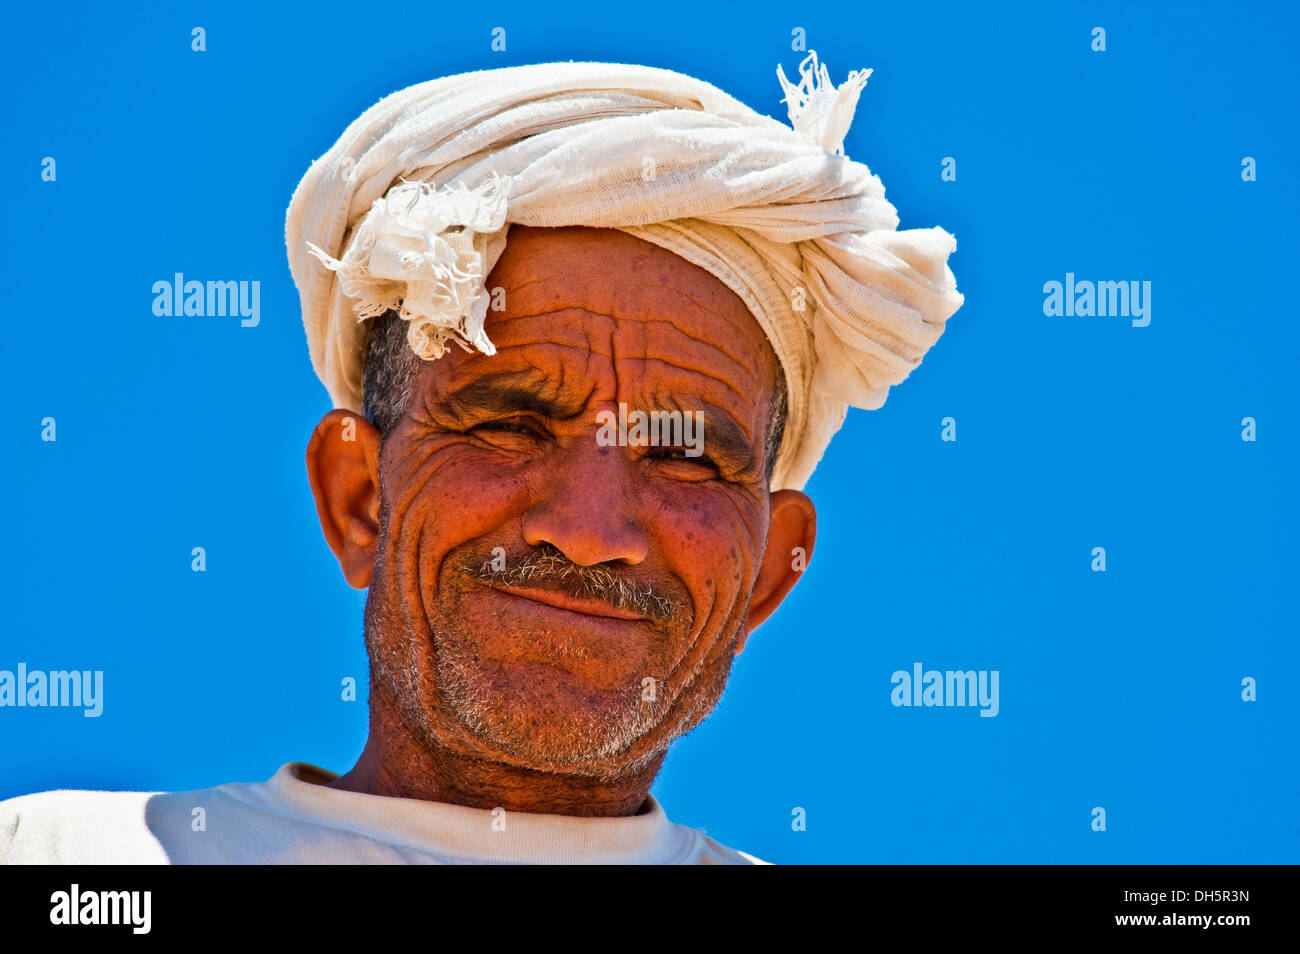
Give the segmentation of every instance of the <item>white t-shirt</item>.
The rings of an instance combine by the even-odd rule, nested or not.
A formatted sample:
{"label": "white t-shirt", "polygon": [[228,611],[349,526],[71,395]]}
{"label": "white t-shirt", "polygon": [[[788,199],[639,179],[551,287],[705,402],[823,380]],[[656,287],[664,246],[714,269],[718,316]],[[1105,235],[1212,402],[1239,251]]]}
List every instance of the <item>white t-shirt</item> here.
{"label": "white t-shirt", "polygon": [[641,814],[626,817],[596,818],[485,810],[429,801],[357,793],[325,787],[337,775],[307,763],[290,762],[265,783],[233,783],[202,790],[168,793],[80,791],[64,790],[27,795],[0,802],[0,864],[404,864],[506,863],[563,864],[766,864],[753,856],[724,847],[699,831],[670,821],[658,801],[649,796]]}

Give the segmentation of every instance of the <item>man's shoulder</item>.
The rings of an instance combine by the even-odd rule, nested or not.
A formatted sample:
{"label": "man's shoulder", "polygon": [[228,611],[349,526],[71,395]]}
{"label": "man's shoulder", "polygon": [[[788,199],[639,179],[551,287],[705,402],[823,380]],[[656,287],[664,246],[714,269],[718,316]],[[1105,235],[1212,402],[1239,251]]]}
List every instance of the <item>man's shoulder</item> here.
{"label": "man's shoulder", "polygon": [[0,864],[43,864],[166,863],[166,854],[150,834],[146,818],[150,799],[157,793],[126,791],[54,790],[10,798],[0,802]]}
{"label": "man's shoulder", "polygon": [[253,864],[355,861],[367,863],[390,857],[371,838],[313,814],[309,806],[296,805],[277,788],[276,781],[296,766],[308,774],[314,767],[295,763],[282,767],[272,782],[232,782],[209,788],[174,791],[107,791],[63,790],[43,792],[0,801],[0,864]]}

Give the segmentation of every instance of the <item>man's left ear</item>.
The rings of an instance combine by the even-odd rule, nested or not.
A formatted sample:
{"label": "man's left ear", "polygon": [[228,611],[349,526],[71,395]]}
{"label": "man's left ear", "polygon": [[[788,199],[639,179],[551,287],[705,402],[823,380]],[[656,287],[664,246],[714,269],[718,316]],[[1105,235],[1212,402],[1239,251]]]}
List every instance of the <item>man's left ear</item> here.
{"label": "man's left ear", "polygon": [[816,532],[816,511],[811,499],[801,492],[794,490],[782,490],[770,495],[771,518],[766,548],[752,595],[745,630],[738,642],[735,652],[739,654],[751,633],[775,611],[802,574],[812,554]]}

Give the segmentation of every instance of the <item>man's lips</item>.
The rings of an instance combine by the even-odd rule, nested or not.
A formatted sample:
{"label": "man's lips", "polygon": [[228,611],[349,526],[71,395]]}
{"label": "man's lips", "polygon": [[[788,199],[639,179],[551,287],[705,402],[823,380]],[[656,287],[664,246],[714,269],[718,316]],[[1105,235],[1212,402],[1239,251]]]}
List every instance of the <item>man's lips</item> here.
{"label": "man's lips", "polygon": [[551,607],[590,616],[611,619],[633,621],[644,621],[646,617],[636,613],[616,608],[608,603],[576,597],[547,590],[496,584],[488,584],[491,588],[510,595]]}

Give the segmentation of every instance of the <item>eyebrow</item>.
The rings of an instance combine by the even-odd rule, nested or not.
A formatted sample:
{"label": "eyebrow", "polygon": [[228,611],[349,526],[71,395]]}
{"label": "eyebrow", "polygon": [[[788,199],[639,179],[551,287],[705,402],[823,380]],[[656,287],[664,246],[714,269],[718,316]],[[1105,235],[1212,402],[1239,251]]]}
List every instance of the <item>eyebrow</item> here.
{"label": "eyebrow", "polygon": [[556,420],[565,420],[577,417],[582,413],[582,406],[540,393],[529,380],[533,375],[514,372],[484,376],[448,394],[438,403],[457,416],[527,411]]}
{"label": "eyebrow", "polygon": [[[704,453],[716,461],[729,463],[738,469],[744,469],[754,462],[757,450],[730,413],[712,404],[699,402],[694,409],[703,413],[704,431]],[[678,402],[672,401],[678,410],[682,410]]]}

